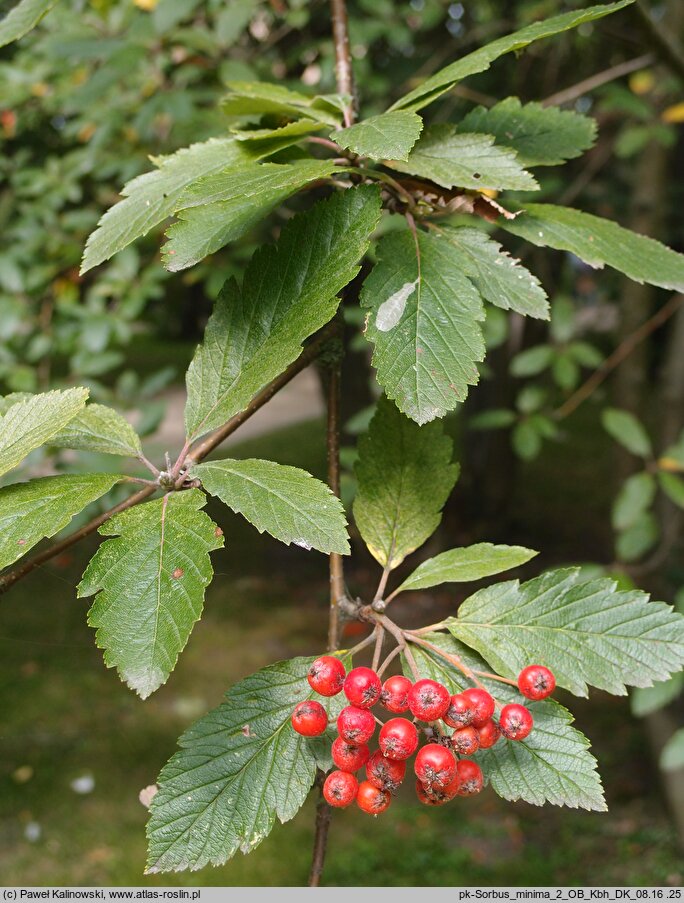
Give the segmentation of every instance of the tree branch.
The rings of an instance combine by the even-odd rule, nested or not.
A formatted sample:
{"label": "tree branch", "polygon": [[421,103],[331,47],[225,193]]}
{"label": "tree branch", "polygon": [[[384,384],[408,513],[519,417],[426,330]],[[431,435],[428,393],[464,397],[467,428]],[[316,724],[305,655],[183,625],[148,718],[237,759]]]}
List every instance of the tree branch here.
{"label": "tree branch", "polygon": [[[330,0],[333,37],[335,50],[337,90],[341,94],[349,95],[353,100],[344,109],[344,125],[349,126],[354,122],[354,84],[349,39],[346,0]],[[327,390],[328,409],[326,430],[328,463],[328,483],[334,494],[340,498],[340,409],[341,387],[341,363],[337,361],[331,365]],[[317,804],[312,865],[308,883],[311,888],[320,886],[325,860],[332,809],[323,798],[320,782],[320,796]],[[328,638],[328,650],[333,651],[339,646],[339,603],[345,596],[345,591],[342,558],[338,553],[330,553],[329,560],[330,596]]]}
{"label": "tree branch", "polygon": [[637,346],[676,312],[684,299],[684,295],[679,294],[674,296],[651,317],[625,339],[616,349],[572,395],[558,408],[553,413],[554,419],[561,420],[571,414],[603,383],[608,376]]}
{"label": "tree branch", "polygon": [[[334,322],[325,326],[305,348],[299,358],[255,396],[244,411],[237,414],[191,450],[184,461],[191,464],[199,463],[264,405],[300,372],[316,359],[325,345],[336,333],[337,327]],[[100,526],[116,515],[143,502],[161,488],[157,483],[147,486],[110,509],[94,518],[78,530],[11,570],[0,576],[0,595],[4,593],[19,580],[96,531]],[[175,488],[179,490],[185,478],[180,476]]]}
{"label": "tree branch", "polygon": [[346,0],[331,0],[331,8],[332,26],[335,54],[335,65],[337,89],[340,94],[347,95],[352,98],[351,104],[345,107],[344,114],[344,120],[345,126],[350,126],[355,118],[354,111],[354,102],[355,92],[349,39]]}
{"label": "tree branch", "polygon": [[31,558],[26,560],[16,568],[0,576],[0,594],[4,593],[20,579],[79,542],[87,536],[93,533],[103,524],[115,515],[144,501],[156,492],[159,486],[155,484],[144,488],[112,508],[96,517],[78,530]]}
{"label": "tree branch", "polygon": [[620,63],[594,75],[574,85],[560,91],[542,100],[543,106],[560,105],[572,102],[581,96],[603,85],[650,65],[654,62],[654,54],[646,54],[636,58]]}

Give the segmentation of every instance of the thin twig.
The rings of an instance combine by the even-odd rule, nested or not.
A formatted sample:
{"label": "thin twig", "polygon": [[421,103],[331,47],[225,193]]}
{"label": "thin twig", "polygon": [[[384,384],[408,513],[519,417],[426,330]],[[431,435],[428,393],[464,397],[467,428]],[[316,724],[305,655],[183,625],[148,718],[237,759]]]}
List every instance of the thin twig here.
{"label": "thin twig", "polygon": [[625,339],[616,349],[572,395],[558,408],[552,414],[555,420],[561,420],[571,414],[601,385],[612,371],[645,339],[656,329],[667,321],[679,308],[684,299],[684,295],[677,294],[673,296],[656,313]]}
{"label": "thin twig", "polygon": [[145,465],[155,477],[158,477],[160,473],[159,469],[140,451],[137,456],[141,463]]}
{"label": "thin twig", "polygon": [[397,645],[387,656],[377,670],[378,677],[382,676],[385,671],[389,665],[394,659],[397,656],[404,650],[406,644],[404,641],[401,645]]}
{"label": "thin twig", "polygon": [[371,667],[372,670],[377,672],[378,665],[379,665],[385,634],[384,628],[380,625],[377,625],[376,630],[376,642]]}
{"label": "thin twig", "polygon": [[[339,458],[340,446],[340,366],[336,362],[330,369],[328,391],[327,447],[328,455],[328,483],[334,495],[340,498],[340,462]],[[330,598],[328,648],[333,651],[338,645],[339,621],[339,603],[345,596],[345,590],[342,555],[334,552],[329,554]]]}
{"label": "thin twig", "polygon": [[351,649],[345,653],[351,657],[357,654],[365,648],[373,643],[375,639],[375,631],[373,631],[365,638]]}
{"label": "thin twig", "polygon": [[375,602],[382,600],[387,584],[387,583],[391,570],[387,565],[383,569],[378,586],[375,593],[373,600]]}
{"label": "thin twig", "polygon": [[407,632],[402,630],[398,625],[386,616],[375,614],[376,618],[388,632],[392,634],[397,642],[401,647],[415,680],[420,679],[420,672],[412,652],[409,647],[407,641],[410,638]]}
{"label": "thin twig", "polygon": [[354,103],[353,99],[355,94],[351,54],[350,47],[346,4],[345,0],[331,0],[332,27],[335,53],[335,65],[337,89],[340,94],[347,95],[352,98],[352,103],[344,108],[344,122],[346,127],[352,125],[354,118]]}
{"label": "thin twig", "polygon": [[649,53],[634,59],[620,63],[579,82],[548,97],[542,101],[543,106],[560,105],[572,102],[587,93],[607,83],[651,65],[654,61],[654,55]]}
{"label": "thin twig", "polygon": [[[314,143],[332,150],[339,155],[343,155],[345,153],[340,146],[331,140],[316,136],[308,136],[305,140],[310,143]],[[347,162],[346,157],[343,161]]]}
{"label": "thin twig", "polygon": [[451,664],[459,670],[475,684],[480,687],[484,688],[482,684],[471,669],[462,662],[457,656],[447,653],[438,646],[415,635],[408,631],[404,631],[404,635],[409,642],[413,642],[433,652],[440,657]]}

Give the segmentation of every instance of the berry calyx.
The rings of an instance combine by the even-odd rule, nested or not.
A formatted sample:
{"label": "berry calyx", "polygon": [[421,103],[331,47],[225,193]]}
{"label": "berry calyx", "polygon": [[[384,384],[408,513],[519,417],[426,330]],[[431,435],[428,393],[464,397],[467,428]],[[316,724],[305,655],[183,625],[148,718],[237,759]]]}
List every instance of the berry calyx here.
{"label": "berry calyx", "polygon": [[381,683],[376,673],[372,669],[363,666],[352,669],[346,676],[343,687],[345,695],[351,704],[362,708],[369,709],[378,702],[382,689]]}
{"label": "berry calyx", "polygon": [[416,776],[425,786],[429,791],[435,788],[444,788],[449,785],[457,773],[457,762],[450,750],[438,743],[429,743],[420,749],[416,757],[414,767]]}
{"label": "berry calyx", "polygon": [[414,753],[417,748],[419,740],[418,731],[413,723],[404,718],[395,718],[387,721],[380,730],[379,739],[379,746],[383,755],[390,759],[399,760],[406,760]]}
{"label": "berry calyx", "polygon": [[442,719],[450,705],[451,697],[447,689],[442,684],[430,679],[423,679],[416,682],[409,691],[408,698],[409,708],[411,712],[417,719],[428,722]]}
{"label": "berry calyx", "polygon": [[349,806],[356,799],[359,785],[357,780],[353,775],[348,772],[342,771],[333,771],[326,779],[323,788],[323,795],[327,803],[333,807],[342,808]]}
{"label": "berry calyx", "polygon": [[349,743],[357,746],[368,742],[374,734],[375,728],[375,719],[368,709],[361,708],[354,706],[347,706],[341,711],[337,721],[337,727],[340,737]]}
{"label": "berry calyx", "polygon": [[470,700],[463,693],[451,695],[449,706],[443,717],[444,722],[449,726],[457,729],[467,726],[471,724],[475,713],[474,707]]}
{"label": "berry calyx", "polygon": [[493,716],[495,709],[495,700],[486,690],[479,688],[468,688],[462,693],[470,701],[473,711],[473,716],[471,722],[474,726],[478,728],[485,724]]}
{"label": "berry calyx", "polygon": [[402,675],[395,675],[388,678],[383,684],[380,699],[381,704],[390,711],[398,714],[407,711],[409,707],[408,700],[408,694],[412,687],[412,682]]}
{"label": "berry calyx", "polygon": [[292,725],[295,731],[303,736],[310,737],[318,736],[324,733],[327,727],[328,719],[326,711],[322,705],[315,701],[306,700],[297,704],[292,714],[291,719]]}
{"label": "berry calyx", "polygon": [[373,815],[377,815],[385,811],[389,806],[391,802],[391,796],[389,792],[385,790],[379,789],[368,781],[364,781],[359,786],[356,800],[359,808],[363,811]]}
{"label": "berry calyx", "polygon": [[531,700],[541,700],[546,698],[554,692],[556,685],[556,680],[552,671],[544,666],[540,665],[530,665],[523,669],[520,673],[517,681],[518,687],[522,695]]}
{"label": "berry calyx", "polygon": [[463,796],[470,796],[479,793],[482,789],[484,781],[482,770],[478,764],[468,759],[463,759],[458,761],[457,766],[457,774],[460,784],[458,795]]}
{"label": "berry calyx", "polygon": [[307,679],[311,688],[322,696],[329,697],[335,696],[342,690],[346,673],[345,667],[339,659],[332,656],[322,656],[315,660],[311,665],[308,672]]}
{"label": "berry calyx", "polygon": [[366,774],[368,782],[379,789],[395,792],[403,780],[406,770],[406,760],[395,760],[385,757],[379,749],[371,755],[366,766]]}
{"label": "berry calyx", "polygon": [[524,706],[516,703],[512,703],[504,706],[501,711],[499,721],[499,727],[501,732],[507,739],[519,741],[527,737],[530,733],[533,727],[533,718],[528,709]]}
{"label": "berry calyx", "polygon": [[341,737],[337,737],[333,743],[331,751],[334,764],[342,771],[349,772],[355,772],[365,765],[370,756],[370,750],[366,743],[355,745],[348,742]]}
{"label": "berry calyx", "polygon": [[481,749],[488,749],[495,745],[500,738],[501,732],[498,726],[494,721],[490,719],[482,727],[478,728],[479,745]]}
{"label": "berry calyx", "polygon": [[470,725],[459,729],[454,732],[451,738],[451,743],[452,749],[460,755],[469,756],[474,754],[480,747],[479,735],[478,730],[474,726]]}

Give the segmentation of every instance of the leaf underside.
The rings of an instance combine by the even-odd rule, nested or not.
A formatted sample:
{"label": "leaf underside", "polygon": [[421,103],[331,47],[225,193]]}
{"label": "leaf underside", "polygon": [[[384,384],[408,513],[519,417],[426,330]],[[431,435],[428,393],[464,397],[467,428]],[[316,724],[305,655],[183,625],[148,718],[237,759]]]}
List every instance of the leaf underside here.
{"label": "leaf underside", "polygon": [[355,467],[358,488],[353,507],[355,522],[370,552],[383,567],[394,568],[432,534],[441,521],[441,510],[458,476],[458,465],[451,463],[453,447],[451,439],[444,435],[441,424],[435,423],[420,427],[399,413],[395,406],[381,398],[367,433],[359,440],[359,457]]}

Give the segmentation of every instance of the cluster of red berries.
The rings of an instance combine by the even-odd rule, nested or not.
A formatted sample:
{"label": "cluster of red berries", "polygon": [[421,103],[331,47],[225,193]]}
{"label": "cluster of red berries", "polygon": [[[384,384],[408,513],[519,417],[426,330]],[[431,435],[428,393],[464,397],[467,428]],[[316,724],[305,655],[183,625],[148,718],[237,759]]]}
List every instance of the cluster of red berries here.
{"label": "cluster of red berries", "polygon": [[[415,758],[416,790],[419,800],[426,805],[440,805],[460,796],[472,796],[483,788],[483,775],[479,765],[466,757],[495,745],[502,735],[509,740],[523,740],[533,729],[533,716],[524,705],[513,703],[501,707],[497,723],[493,718],[498,703],[486,690],[475,687],[453,695],[442,684],[430,679],[421,679],[414,683],[400,675],[390,676],[383,685],[373,669],[358,666],[347,674],[341,661],[333,656],[324,656],[312,662],[307,679],[313,690],[325,697],[333,697],[343,690],[350,704],[342,710],[337,720],[338,736],[332,744],[332,759],[337,768],[327,776],[323,789],[324,798],[331,806],[343,808],[355,801],[363,811],[376,815],[387,809],[395,792],[405,777],[407,760],[419,749],[419,731],[414,721],[398,717],[381,722],[369,711],[377,702],[394,715],[410,711],[415,721],[430,723],[441,721],[454,731],[449,735],[440,725],[423,728],[430,741],[420,748]],[[292,722],[295,731],[306,737],[320,736],[328,726],[327,712],[319,702],[312,700],[300,702],[293,711]],[[519,674],[518,686],[524,697],[533,700],[545,699],[555,688],[555,677],[549,669],[539,665],[530,665]],[[376,731],[376,723],[380,725],[377,750],[372,753],[368,744]],[[365,765],[366,780],[359,782],[354,774]]]}

